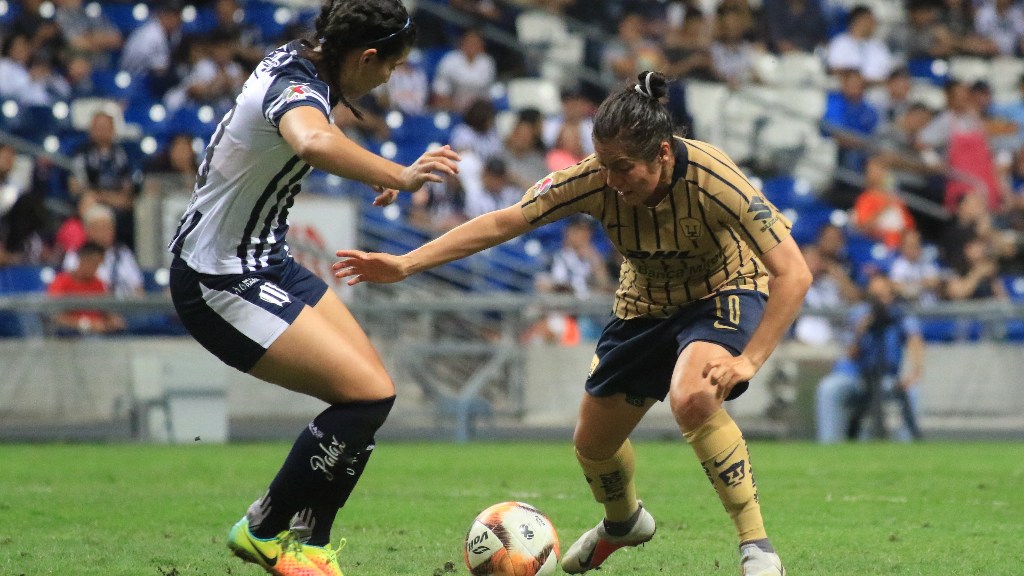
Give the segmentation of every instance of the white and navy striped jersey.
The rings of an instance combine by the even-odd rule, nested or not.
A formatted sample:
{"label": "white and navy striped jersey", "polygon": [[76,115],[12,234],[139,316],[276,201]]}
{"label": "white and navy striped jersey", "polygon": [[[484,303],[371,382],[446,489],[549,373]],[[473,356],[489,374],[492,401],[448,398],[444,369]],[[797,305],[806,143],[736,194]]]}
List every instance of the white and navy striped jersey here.
{"label": "white and navy striped jersey", "polygon": [[207,147],[191,200],[168,247],[195,271],[208,274],[235,274],[248,272],[281,262],[290,255],[284,238],[288,229],[288,212],[300,187],[300,181],[312,167],[299,158],[279,133],[278,122],[287,111],[298,106],[313,106],[331,118],[331,97],[328,86],[318,75],[313,63],[301,55],[301,42],[294,41],[268,54],[246,81],[233,107],[221,120]]}

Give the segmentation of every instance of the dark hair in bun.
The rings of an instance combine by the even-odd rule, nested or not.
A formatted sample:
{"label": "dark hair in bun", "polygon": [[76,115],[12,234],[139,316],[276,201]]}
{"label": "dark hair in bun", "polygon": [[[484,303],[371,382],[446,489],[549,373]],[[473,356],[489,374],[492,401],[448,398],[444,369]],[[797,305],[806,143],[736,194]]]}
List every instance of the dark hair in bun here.
{"label": "dark hair in bun", "polygon": [[619,141],[623,144],[629,156],[644,161],[653,160],[657,155],[663,141],[673,141],[674,125],[670,112],[659,100],[668,94],[668,80],[662,73],[646,71],[638,75],[637,83],[610,96],[601,104],[595,116],[593,135],[594,139],[600,142]]}

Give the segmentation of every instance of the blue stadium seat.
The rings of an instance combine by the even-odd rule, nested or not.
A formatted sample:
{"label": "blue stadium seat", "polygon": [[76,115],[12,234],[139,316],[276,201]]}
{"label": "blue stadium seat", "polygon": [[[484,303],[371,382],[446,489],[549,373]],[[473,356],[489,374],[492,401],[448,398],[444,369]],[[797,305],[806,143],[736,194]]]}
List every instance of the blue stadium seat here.
{"label": "blue stadium seat", "polygon": [[[260,29],[262,39],[273,40],[282,36],[286,27],[297,19],[298,15],[292,9],[283,7],[270,2],[258,0],[251,0],[244,4],[244,20]],[[279,10],[287,10],[291,12],[290,18],[285,23],[278,23],[276,14]]]}
{"label": "blue stadium seat", "polygon": [[[135,13],[136,3],[128,2],[105,2],[101,4],[102,14],[108,18],[122,33],[126,37],[137,28],[144,24],[145,20],[139,20],[135,18]],[[137,4],[146,4],[141,2]]]}
{"label": "blue stadium seat", "polygon": [[12,265],[0,267],[0,294],[14,294],[37,293],[45,292],[48,284],[48,278],[52,273],[52,269],[43,266],[29,265]]}
{"label": "blue stadium seat", "polygon": [[951,342],[978,341],[981,337],[983,330],[982,324],[978,321],[967,319],[935,318],[922,318],[921,323],[922,336],[926,342]]}
{"label": "blue stadium seat", "polygon": [[1009,275],[1001,277],[1007,292],[1011,299],[1015,301],[1024,301],[1024,276],[1016,276]]}
{"label": "blue stadium seat", "polygon": [[912,77],[927,80],[938,86],[943,86],[949,78],[948,71],[948,64],[944,62],[929,58],[916,58],[908,60],[907,67]]}
{"label": "blue stadium seat", "polygon": [[802,245],[814,241],[822,227],[830,222],[831,214],[834,209],[832,205],[818,198],[813,198],[799,210],[792,232],[792,236],[797,243]]}

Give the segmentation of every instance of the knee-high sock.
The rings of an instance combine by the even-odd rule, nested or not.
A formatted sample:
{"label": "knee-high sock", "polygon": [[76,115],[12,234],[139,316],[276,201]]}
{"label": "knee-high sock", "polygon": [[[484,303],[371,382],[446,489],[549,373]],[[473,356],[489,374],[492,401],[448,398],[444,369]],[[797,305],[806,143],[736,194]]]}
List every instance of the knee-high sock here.
{"label": "knee-high sock", "polygon": [[374,447],[374,435],[384,422],[395,400],[393,396],[382,400],[354,402],[332,405],[314,419],[299,436],[265,496],[251,506],[248,513],[254,536],[265,538],[273,537],[283,530],[288,529],[294,517],[298,528],[311,532],[309,544],[322,545],[329,541],[330,529],[339,508],[344,505],[359,479]]}
{"label": "knee-high sock", "polygon": [[604,505],[606,512],[606,520],[613,522],[621,522],[629,520],[638,507],[635,486],[633,480],[635,464],[634,451],[628,438],[610,459],[604,460],[589,460],[576,451],[576,456],[583,470],[587,481],[596,501]]}
{"label": "knee-high sock", "polygon": [[756,483],[754,479],[747,446],[737,425],[724,409],[720,409],[696,429],[684,434],[695,452],[726,510],[734,522],[741,542],[767,538],[760,510]]}

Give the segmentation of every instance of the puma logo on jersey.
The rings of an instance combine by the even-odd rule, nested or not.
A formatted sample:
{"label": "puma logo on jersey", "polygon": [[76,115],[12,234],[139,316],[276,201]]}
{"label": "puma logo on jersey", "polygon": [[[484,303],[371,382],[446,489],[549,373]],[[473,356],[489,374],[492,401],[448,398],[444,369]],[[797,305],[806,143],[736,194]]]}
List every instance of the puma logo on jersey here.
{"label": "puma logo on jersey", "polygon": [[747,210],[748,213],[753,213],[755,221],[765,220],[771,217],[772,211],[762,198],[758,196],[755,196],[751,198],[750,204]]}
{"label": "puma logo on jersey", "polygon": [[260,299],[272,304],[282,307],[291,302],[288,293],[274,284],[270,283],[265,283],[260,286]]}

